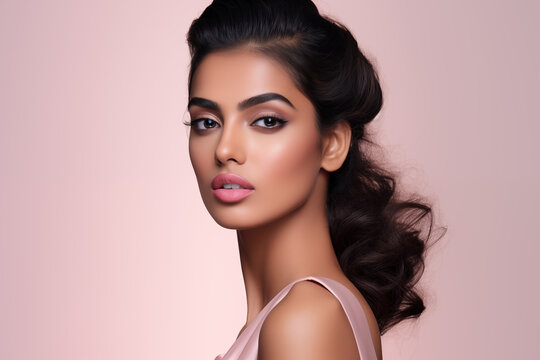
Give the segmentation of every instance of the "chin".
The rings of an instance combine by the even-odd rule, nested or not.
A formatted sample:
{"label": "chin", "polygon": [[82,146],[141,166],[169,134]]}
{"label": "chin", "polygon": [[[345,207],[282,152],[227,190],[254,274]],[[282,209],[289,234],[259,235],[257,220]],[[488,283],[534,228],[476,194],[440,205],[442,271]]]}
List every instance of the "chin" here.
{"label": "chin", "polygon": [[251,218],[249,219],[241,219],[237,217],[231,216],[227,216],[221,217],[212,215],[215,222],[222,227],[227,229],[236,230],[246,230],[250,229],[255,228],[264,224],[264,222],[258,222]]}
{"label": "chin", "polygon": [[274,225],[290,217],[299,206],[285,207],[280,211],[276,211],[277,209],[271,212],[268,211],[258,212],[248,208],[240,209],[241,208],[231,209],[222,209],[210,212],[212,217],[217,224],[224,228],[235,230],[249,230]]}
{"label": "chin", "polygon": [[203,197],[203,201],[208,212],[217,224],[224,228],[234,230],[244,230],[254,228],[264,224],[264,215],[261,219],[261,214],[256,214],[252,206],[240,203],[236,204],[223,204],[214,199],[210,193],[207,197]]}
{"label": "chin", "polygon": [[216,223],[222,227],[227,229],[238,230],[246,230],[264,227],[272,224],[276,224],[283,220],[289,218],[305,204],[307,196],[283,196],[286,200],[278,200],[270,201],[266,199],[245,199],[250,201],[227,205],[220,203],[209,194],[205,194],[203,201],[209,213]]}

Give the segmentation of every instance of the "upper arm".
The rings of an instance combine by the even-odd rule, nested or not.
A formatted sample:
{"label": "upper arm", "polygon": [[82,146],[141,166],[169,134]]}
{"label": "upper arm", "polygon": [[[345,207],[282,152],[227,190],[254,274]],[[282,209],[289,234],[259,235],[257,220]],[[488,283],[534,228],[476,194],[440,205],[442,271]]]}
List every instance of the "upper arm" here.
{"label": "upper arm", "polygon": [[360,360],[354,335],[348,319],[338,299],[326,289],[319,285],[311,282],[299,282],[293,286],[288,295],[269,313],[262,326],[259,341],[258,360],[328,360],[332,359],[355,360]]}

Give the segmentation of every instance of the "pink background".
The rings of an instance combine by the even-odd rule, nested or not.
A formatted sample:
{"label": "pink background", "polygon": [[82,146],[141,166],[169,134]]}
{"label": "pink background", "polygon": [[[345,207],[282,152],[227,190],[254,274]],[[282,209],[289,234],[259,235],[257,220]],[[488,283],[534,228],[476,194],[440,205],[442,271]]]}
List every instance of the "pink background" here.
{"label": "pink background", "polygon": [[[218,227],[204,209],[188,157],[186,131],[181,123],[186,105],[186,79],[189,59],[185,36],[190,23],[210,1],[28,1],[2,0],[0,8],[0,360],[45,359],[212,359],[231,345],[245,319],[245,298],[234,232]],[[423,281],[428,309],[419,321],[400,325],[383,337],[385,359],[532,359],[538,346],[540,292],[538,286],[538,160],[540,56],[537,1],[317,1],[321,10],[334,16],[351,28],[365,53],[373,59],[379,71],[386,98],[384,109],[373,125],[390,164],[404,174],[403,183],[431,199],[440,223],[449,227],[447,234],[431,254]]]}

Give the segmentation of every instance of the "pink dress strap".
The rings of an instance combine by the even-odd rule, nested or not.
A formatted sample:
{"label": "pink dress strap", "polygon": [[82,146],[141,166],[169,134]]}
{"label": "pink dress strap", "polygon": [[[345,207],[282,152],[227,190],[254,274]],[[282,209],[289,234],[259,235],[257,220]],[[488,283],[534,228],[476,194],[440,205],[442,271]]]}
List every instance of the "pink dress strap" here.
{"label": "pink dress strap", "polygon": [[362,307],[355,296],[346,286],[335,280],[326,277],[318,276],[308,276],[294,281],[282,289],[259,313],[243,331],[226,353],[218,355],[214,360],[257,360],[259,337],[263,322],[270,312],[289,292],[293,285],[301,281],[312,280],[322,285],[332,293],[340,302],[350,322],[356,341],[361,360],[377,360],[376,352],[373,343],[367,320]]}

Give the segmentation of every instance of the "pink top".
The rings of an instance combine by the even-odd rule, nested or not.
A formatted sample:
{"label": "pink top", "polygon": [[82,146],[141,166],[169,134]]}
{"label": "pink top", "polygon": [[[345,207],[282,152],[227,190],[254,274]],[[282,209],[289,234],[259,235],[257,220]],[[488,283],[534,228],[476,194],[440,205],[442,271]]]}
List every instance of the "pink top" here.
{"label": "pink top", "polygon": [[230,348],[225,354],[218,355],[214,360],[257,360],[258,352],[258,345],[259,337],[262,325],[269,312],[285,297],[295,283],[306,280],[313,280],[319,283],[325,287],[338,298],[351,324],[356,341],[361,360],[377,360],[375,349],[371,337],[367,320],[362,307],[353,293],[344,285],[332,279],[320,276],[308,276],[294,281],[281,290],[259,313],[242,332]]}

